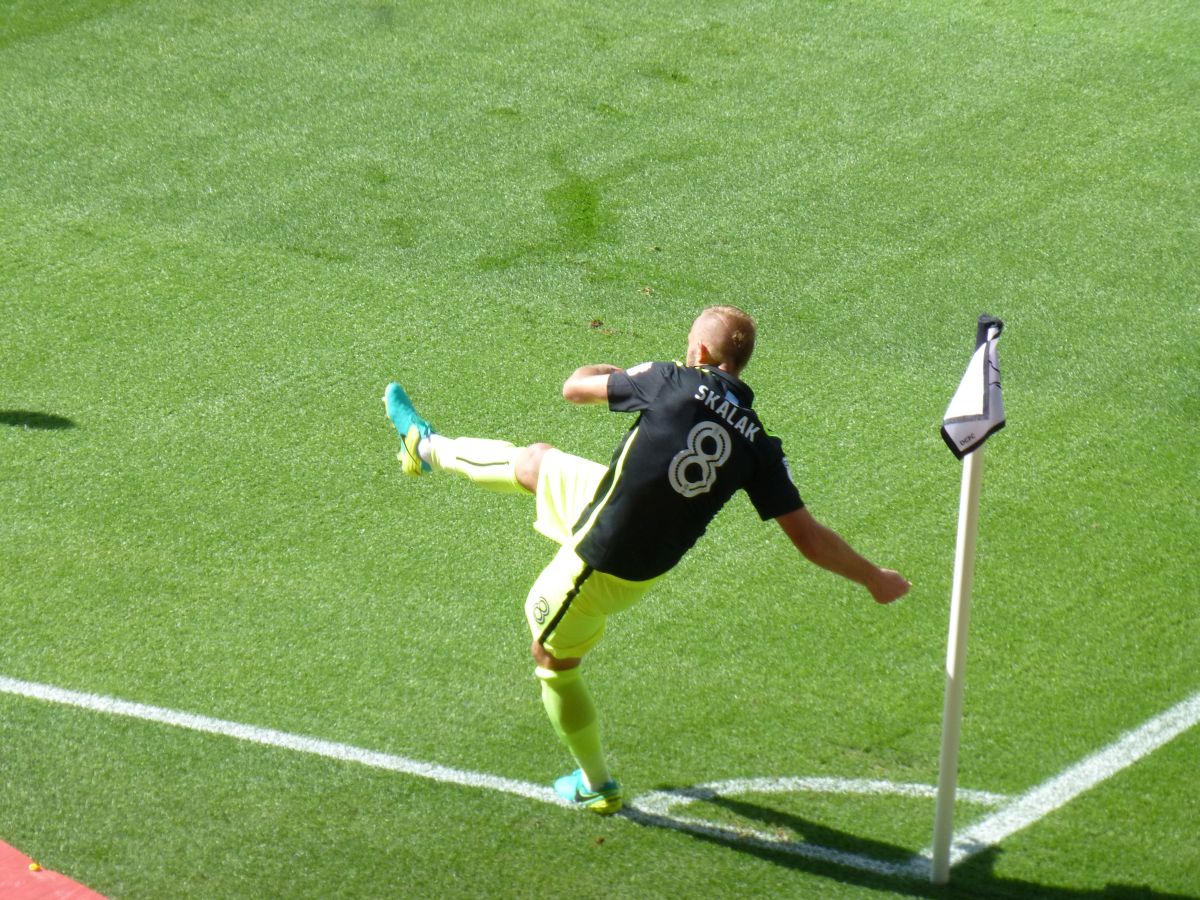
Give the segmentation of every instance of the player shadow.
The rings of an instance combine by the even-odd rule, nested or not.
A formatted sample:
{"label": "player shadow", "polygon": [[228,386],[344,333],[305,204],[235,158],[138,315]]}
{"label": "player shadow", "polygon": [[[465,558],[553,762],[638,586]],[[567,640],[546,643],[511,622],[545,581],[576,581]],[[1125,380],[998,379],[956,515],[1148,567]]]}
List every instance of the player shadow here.
{"label": "player shadow", "polygon": [[62,416],[34,411],[22,410],[0,410],[0,425],[6,425],[14,427],[37,430],[62,430],[76,427],[75,422],[68,418]]}
{"label": "player shadow", "polygon": [[[1165,892],[1142,886],[1110,884],[1102,889],[1080,889],[1051,886],[997,875],[994,869],[1002,851],[993,847],[954,867],[949,884],[940,886],[914,876],[881,874],[819,858],[798,855],[765,843],[739,837],[734,828],[723,829],[692,827],[671,818],[628,808],[619,814],[643,826],[668,828],[783,867],[805,871],[846,885],[904,896],[939,900],[1030,900],[1200,900],[1196,895]],[[785,829],[801,841],[842,853],[857,855],[900,867],[913,856],[911,850],[874,839],[857,836],[798,816],[745,801],[723,797],[704,797],[707,802],[774,830]]]}

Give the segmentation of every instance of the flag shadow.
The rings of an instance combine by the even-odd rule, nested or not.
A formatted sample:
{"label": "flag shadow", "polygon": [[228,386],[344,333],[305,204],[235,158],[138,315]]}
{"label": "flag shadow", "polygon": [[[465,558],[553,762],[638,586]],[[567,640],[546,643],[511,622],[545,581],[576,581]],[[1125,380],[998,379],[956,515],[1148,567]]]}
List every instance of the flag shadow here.
{"label": "flag shadow", "polygon": [[[639,825],[671,829],[786,868],[800,870],[844,884],[898,895],[936,900],[1027,900],[1033,896],[1042,900],[1200,900],[1197,895],[1158,891],[1147,886],[1110,884],[1102,889],[1081,889],[1052,886],[995,875],[995,865],[1002,851],[994,846],[953,868],[949,885],[936,885],[911,875],[881,874],[850,865],[788,852],[765,842],[743,839],[731,830],[690,826],[673,818],[628,808],[619,814]],[[858,836],[788,813],[746,801],[722,797],[705,797],[706,802],[773,829],[785,829],[807,843],[851,856],[864,857],[901,868],[913,855],[911,850],[896,845]]]}
{"label": "flag shadow", "polygon": [[0,410],[0,425],[36,430],[64,430],[76,427],[75,422],[68,418],[54,414],[25,410]]}

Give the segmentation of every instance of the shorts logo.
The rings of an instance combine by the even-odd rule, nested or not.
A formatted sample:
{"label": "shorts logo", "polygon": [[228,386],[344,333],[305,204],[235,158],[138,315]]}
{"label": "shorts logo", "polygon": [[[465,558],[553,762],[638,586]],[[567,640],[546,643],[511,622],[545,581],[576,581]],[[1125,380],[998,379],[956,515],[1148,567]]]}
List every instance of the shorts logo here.
{"label": "shorts logo", "polygon": [[535,621],[540,625],[545,623],[550,611],[549,602],[543,597],[539,597],[535,604],[533,613]]}

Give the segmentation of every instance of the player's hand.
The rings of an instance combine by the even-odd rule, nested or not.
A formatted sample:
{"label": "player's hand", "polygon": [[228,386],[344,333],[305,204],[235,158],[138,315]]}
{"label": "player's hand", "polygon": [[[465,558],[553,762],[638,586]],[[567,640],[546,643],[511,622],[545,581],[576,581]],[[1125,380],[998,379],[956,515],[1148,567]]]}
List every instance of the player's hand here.
{"label": "player's hand", "polygon": [[868,586],[868,589],[877,603],[888,604],[904,596],[911,587],[911,583],[898,572],[888,569],[880,569],[877,575]]}

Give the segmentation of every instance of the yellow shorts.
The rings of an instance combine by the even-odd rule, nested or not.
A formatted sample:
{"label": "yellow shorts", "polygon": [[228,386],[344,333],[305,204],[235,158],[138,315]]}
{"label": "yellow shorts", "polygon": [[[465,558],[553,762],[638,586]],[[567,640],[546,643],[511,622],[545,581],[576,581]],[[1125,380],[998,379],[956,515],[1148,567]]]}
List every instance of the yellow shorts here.
{"label": "yellow shorts", "polygon": [[607,471],[605,466],[552,449],[543,456],[536,493],[537,513],[535,528],[561,545],[560,550],[535,581],[525,604],[526,616],[533,636],[557,660],[582,657],[602,637],[607,616],[625,609],[641,598],[656,580],[631,581],[594,570],[576,554],[572,527],[594,496],[597,487]]}

